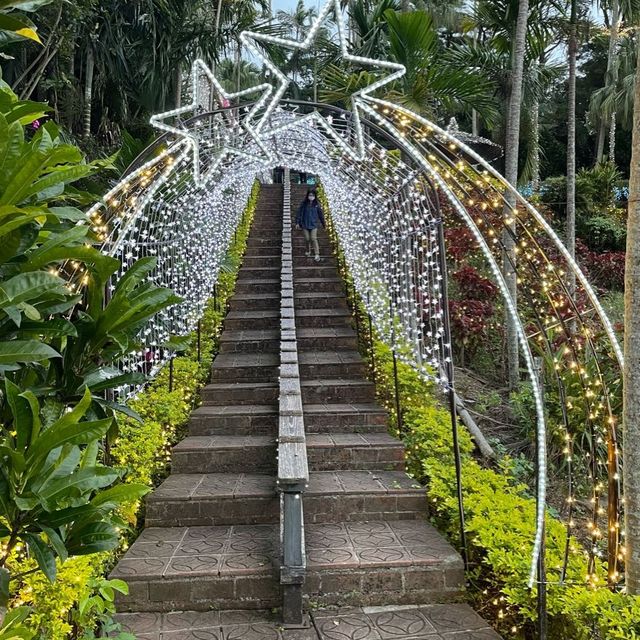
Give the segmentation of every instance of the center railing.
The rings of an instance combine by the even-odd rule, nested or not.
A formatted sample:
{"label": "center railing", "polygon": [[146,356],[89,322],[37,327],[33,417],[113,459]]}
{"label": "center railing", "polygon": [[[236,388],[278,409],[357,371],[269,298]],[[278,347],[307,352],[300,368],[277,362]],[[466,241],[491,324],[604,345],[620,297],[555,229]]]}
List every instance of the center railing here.
{"label": "center railing", "polygon": [[280,531],[281,553],[280,579],[283,595],[283,623],[289,626],[302,626],[304,619],[302,597],[302,590],[305,578],[306,566],[304,539],[303,493],[309,483],[309,477],[298,359],[295,318],[289,172],[286,168],[284,181],[281,286],[280,379],[279,386],[278,487],[280,494]]}

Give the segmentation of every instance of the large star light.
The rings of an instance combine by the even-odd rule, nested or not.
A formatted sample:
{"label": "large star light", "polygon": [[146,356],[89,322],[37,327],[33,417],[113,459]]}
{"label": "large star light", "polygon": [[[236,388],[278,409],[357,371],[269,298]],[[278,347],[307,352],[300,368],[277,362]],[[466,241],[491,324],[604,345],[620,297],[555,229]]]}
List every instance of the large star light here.
{"label": "large star light", "polygon": [[[253,128],[246,125],[251,112],[240,123],[230,110],[228,116],[232,122],[225,122],[225,117],[220,117],[215,124],[215,128],[204,138],[199,135],[196,129],[181,121],[180,116],[189,113],[196,115],[202,112],[205,101],[208,105],[209,93],[203,91],[199,78],[203,74],[222,105],[228,105],[233,99],[260,92],[262,94],[254,105],[254,109],[260,109],[269,98],[274,88],[268,82],[233,93],[227,93],[204,61],[197,59],[193,64],[191,72],[192,84],[192,100],[188,105],[152,116],[150,120],[151,125],[163,131],[175,134],[188,142],[192,152],[193,164],[193,175],[196,186],[201,187],[229,153],[268,165],[273,157]],[[238,127],[242,128],[256,144],[262,153],[255,154],[241,147],[234,141],[238,137],[234,132]],[[213,149],[213,155],[207,169],[207,174],[203,176],[201,170],[201,154],[205,148]],[[208,112],[208,106],[204,110]],[[246,141],[242,144],[246,147]]]}
{"label": "large star light", "polygon": [[[309,114],[297,120],[312,120],[318,123],[352,159],[360,161],[365,159],[365,147],[359,109],[361,102],[374,91],[402,77],[406,71],[404,65],[389,61],[384,61],[353,55],[349,53],[340,0],[327,0],[312,25],[304,41],[293,40],[249,31],[242,32],[240,37],[242,42],[254,55],[260,59],[278,81],[278,85],[255,126],[255,130],[261,137],[266,138],[292,125],[283,125],[265,129],[265,126],[289,86],[289,79],[271,60],[260,51],[255,42],[274,44],[293,50],[308,51],[314,42],[322,25],[333,9],[335,13],[338,36],[343,60],[354,64],[382,69],[391,72],[366,87],[360,89],[351,95],[352,109],[352,119],[356,139],[355,148],[348,144],[344,137],[333,126],[331,119],[327,119],[315,110]],[[247,120],[252,119],[264,105],[260,104],[253,107]]]}

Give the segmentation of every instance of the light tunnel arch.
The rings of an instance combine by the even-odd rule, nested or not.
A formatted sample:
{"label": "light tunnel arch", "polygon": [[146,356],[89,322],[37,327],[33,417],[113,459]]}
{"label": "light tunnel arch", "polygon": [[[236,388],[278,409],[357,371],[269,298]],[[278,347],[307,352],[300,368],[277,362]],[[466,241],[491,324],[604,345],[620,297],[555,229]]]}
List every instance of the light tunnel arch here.
{"label": "light tunnel arch", "polygon": [[[288,110],[278,110],[272,116],[279,131],[268,141],[276,152],[268,165],[230,154],[206,179],[204,186],[196,187],[191,178],[191,150],[188,141],[163,137],[164,149],[150,148],[145,158],[87,214],[105,252],[122,260],[122,273],[140,256],[155,255],[159,262],[150,279],[174,289],[186,302],[163,313],[145,331],[146,349],[131,356],[122,366],[131,370],[145,366],[150,352],[154,369],[169,355],[161,346],[171,333],[183,334],[192,330],[209,296],[256,177],[278,165],[318,175],[323,186],[354,282],[383,340],[425,377],[449,385],[442,365],[452,359],[452,346],[445,338],[442,279],[438,225],[456,218],[470,229],[501,291],[504,302],[517,328],[528,375],[535,380],[534,352],[544,353],[554,361],[554,379],[563,398],[565,362],[585,393],[583,411],[593,435],[607,441],[605,456],[595,444],[590,465],[593,482],[592,544],[588,573],[596,574],[596,557],[602,553],[599,502],[606,486],[609,497],[607,543],[610,580],[617,580],[620,555],[620,454],[615,427],[617,416],[606,377],[620,370],[621,352],[612,328],[591,287],[546,220],[471,149],[453,135],[404,108],[371,98],[361,104],[368,157],[359,163],[318,127],[303,117],[311,107],[291,102]],[[510,221],[502,218],[506,198],[514,197],[519,205],[512,215],[518,227],[518,244],[519,295],[512,299],[498,263],[504,246],[501,238]],[[530,583],[542,540],[546,482],[545,407],[537,384],[533,384],[536,406],[539,445],[537,534],[533,544]],[[323,105],[315,105],[348,142],[353,139],[350,112]],[[237,119],[238,107],[197,116],[197,125],[204,136],[216,118]],[[578,282],[577,303],[568,294],[566,275],[573,271]],[[572,416],[565,412],[562,423],[571,457]],[[238,126],[235,141],[249,150],[254,143]],[[574,495],[571,479],[569,489],[569,533]],[[521,320],[534,317],[535,332]],[[208,151],[204,149],[202,163],[206,172]],[[553,350],[556,344],[564,345],[559,356]],[[584,374],[590,366],[595,375]]]}

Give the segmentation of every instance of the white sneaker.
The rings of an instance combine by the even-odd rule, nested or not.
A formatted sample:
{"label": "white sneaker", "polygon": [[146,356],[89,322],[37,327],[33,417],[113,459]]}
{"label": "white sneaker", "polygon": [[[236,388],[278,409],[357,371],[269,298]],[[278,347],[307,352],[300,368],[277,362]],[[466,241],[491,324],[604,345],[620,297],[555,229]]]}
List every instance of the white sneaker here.
{"label": "white sneaker", "polygon": [[316,261],[314,262],[320,262],[321,260],[320,256],[316,255],[318,256],[315,256],[314,260]]}
{"label": "white sneaker", "polygon": [[308,250],[305,254],[306,257],[310,257],[311,256],[311,252],[309,251]]}

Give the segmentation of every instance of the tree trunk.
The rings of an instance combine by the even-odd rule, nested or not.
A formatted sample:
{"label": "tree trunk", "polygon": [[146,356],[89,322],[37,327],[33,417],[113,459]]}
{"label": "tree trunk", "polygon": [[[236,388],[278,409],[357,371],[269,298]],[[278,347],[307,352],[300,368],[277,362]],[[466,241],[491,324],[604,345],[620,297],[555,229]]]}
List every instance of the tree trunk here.
{"label": "tree trunk", "polygon": [[[605,87],[617,84],[616,53],[620,24],[620,8],[618,0],[612,0],[611,11],[611,22],[607,64],[607,68],[605,78]],[[602,162],[604,155],[607,127],[606,119],[601,117],[597,144],[596,163]],[[613,121],[615,124],[615,114]],[[614,127],[614,136],[615,134],[615,125]]]}
{"label": "tree trunk", "polygon": [[[515,188],[518,178],[518,159],[523,76],[528,14],[528,0],[519,0],[518,15],[512,53],[512,65],[505,142],[505,178]],[[516,225],[515,220],[508,225],[511,233],[506,230],[503,235],[504,250],[503,257],[503,271],[507,286],[514,305],[517,306],[517,281],[515,243]],[[510,388],[516,388],[519,382],[519,358],[518,337],[515,323],[505,309],[506,316],[505,320],[507,347],[508,381]],[[504,217],[514,219],[513,211],[517,203],[515,194],[507,191],[505,195]]]}
{"label": "tree trunk", "polygon": [[182,87],[182,68],[180,63],[178,62],[174,71],[174,108],[178,109],[181,107]]}
{"label": "tree trunk", "polygon": [[[624,453],[623,478],[625,502],[626,588],[630,595],[640,595],[640,76],[636,73],[635,84],[631,166],[630,170],[625,273],[625,320],[623,390],[623,431]],[[637,60],[640,65],[640,47]]]}
{"label": "tree trunk", "polygon": [[83,140],[87,140],[90,136],[91,132],[92,102],[93,94],[94,60],[94,55],[92,45],[90,44],[87,49],[85,69],[84,104],[83,105],[83,132],[82,136]]}
{"label": "tree trunk", "polygon": [[[568,87],[567,144],[567,159],[566,234],[566,246],[571,256],[575,259],[575,228],[576,206],[576,71],[577,49],[577,0],[571,0],[571,7],[570,28],[568,44],[568,64],[569,68]],[[572,299],[575,295],[576,280],[574,271],[569,269],[567,286]]]}
{"label": "tree trunk", "polygon": [[[217,51],[218,45],[219,31],[220,27],[221,17],[221,13],[223,0],[218,0],[216,9],[215,28],[215,45]],[[215,59],[213,68],[215,72]]]}
{"label": "tree trunk", "polygon": [[538,97],[536,97],[531,107],[532,129],[532,138],[531,143],[533,147],[532,154],[533,154],[532,165],[532,170],[531,181],[533,193],[538,193],[540,189],[540,155],[539,132],[540,128],[539,121],[539,117],[540,105]]}
{"label": "tree trunk", "polygon": [[242,63],[241,54],[241,45],[240,41],[237,42],[236,57],[236,92],[240,92],[241,88],[241,61]]}

